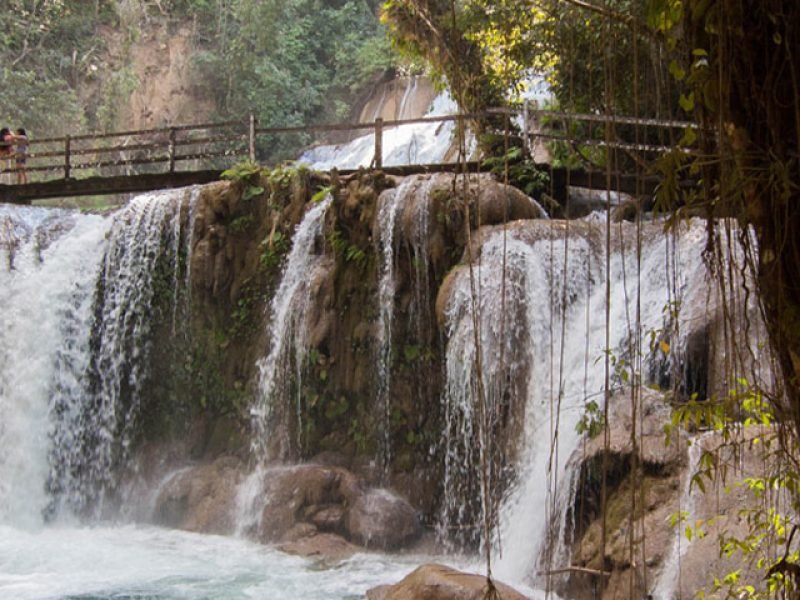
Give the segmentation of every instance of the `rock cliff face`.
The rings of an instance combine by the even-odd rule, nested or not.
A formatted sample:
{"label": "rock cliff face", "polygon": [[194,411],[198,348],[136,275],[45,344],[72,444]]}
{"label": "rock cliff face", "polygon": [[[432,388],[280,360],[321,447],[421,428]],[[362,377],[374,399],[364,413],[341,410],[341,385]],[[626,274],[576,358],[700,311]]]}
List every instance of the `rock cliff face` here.
{"label": "rock cliff face", "polygon": [[[182,414],[181,422],[150,420],[143,435],[142,471],[156,479],[166,472],[165,455],[202,464],[172,477],[160,494],[156,516],[160,522],[188,529],[221,532],[232,532],[235,500],[232,490],[245,476],[256,432],[250,408],[259,402],[259,365],[273,341],[270,304],[278,290],[296,229],[318,189],[329,186],[333,199],[312,251],[324,258],[310,280],[307,349],[298,372],[292,371],[274,400],[269,419],[270,440],[284,440],[267,448],[283,462],[314,461],[330,466],[287,471],[284,478],[315,496],[307,473],[357,482],[363,493],[337,492],[309,501],[277,502],[292,514],[277,520],[268,500],[255,538],[297,544],[296,524],[313,525],[315,534],[336,534],[368,547],[396,547],[418,537],[417,522],[431,524],[438,508],[442,475],[437,441],[442,425],[442,339],[434,319],[437,292],[447,273],[461,260],[467,233],[464,204],[471,206],[472,226],[545,216],[534,202],[519,192],[483,176],[471,178],[466,185],[447,174],[401,178],[361,174],[346,180],[307,172],[283,170],[204,187],[187,219],[192,219],[192,247],[187,256],[191,299],[182,337],[164,328],[153,362],[154,382],[151,398],[154,414]],[[389,324],[390,348],[381,348],[381,284],[386,260],[379,239],[387,235],[380,210],[392,201],[399,205],[389,256],[393,265],[393,319]],[[399,490],[410,503],[405,509],[396,497],[379,491],[384,487]],[[269,487],[263,489],[264,498],[283,497]],[[383,377],[392,381],[382,402]],[[170,357],[183,356],[179,366]],[[386,373],[378,373],[383,359]]]}

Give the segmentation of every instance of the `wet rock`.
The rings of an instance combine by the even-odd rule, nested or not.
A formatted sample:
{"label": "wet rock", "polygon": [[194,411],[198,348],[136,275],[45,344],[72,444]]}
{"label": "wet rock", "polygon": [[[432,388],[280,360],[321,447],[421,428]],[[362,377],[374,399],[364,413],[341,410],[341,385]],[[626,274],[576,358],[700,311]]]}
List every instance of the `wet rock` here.
{"label": "wet rock", "polygon": [[[667,471],[674,471],[684,462],[685,455],[680,447],[673,443],[667,445],[662,425],[670,420],[671,409],[665,402],[663,394],[642,387],[639,392],[640,396],[637,405],[636,424],[632,415],[630,392],[623,392],[612,396],[609,402],[609,415],[610,429],[608,450],[611,455],[626,456],[632,452],[631,431],[636,431],[637,449],[640,461],[657,469]],[[603,436],[596,436],[588,441],[585,448],[581,449],[580,461],[588,462],[600,456],[606,450]]]}
{"label": "wet rock", "polygon": [[365,546],[386,549],[399,548],[417,537],[420,532],[420,525],[416,512],[408,502],[386,490],[380,489],[372,489],[358,496],[348,510],[345,525],[351,539]]}
{"label": "wet rock", "polygon": [[495,182],[489,182],[479,189],[477,209],[480,213],[474,217],[479,218],[481,225],[489,225],[522,219],[538,219],[547,218],[547,213],[537,202],[518,189],[511,186]]}
{"label": "wet rock", "polygon": [[[488,583],[485,576],[466,573],[438,564],[427,564],[419,567],[395,585],[385,585],[370,589],[367,593],[367,600],[483,600],[487,597]],[[492,583],[498,592],[498,596],[504,600],[525,600],[526,596],[504,584],[496,581]]]}
{"label": "wet rock", "polygon": [[262,512],[261,529],[256,535],[261,541],[269,542],[278,540],[298,522],[306,520],[304,512],[307,507],[341,505],[352,502],[360,491],[360,485],[354,475],[344,469],[320,465],[306,464],[287,467],[280,467],[267,470],[264,477],[264,501]]}
{"label": "wet rock", "polygon": [[231,457],[223,457],[212,463],[185,469],[175,474],[163,487],[157,498],[153,518],[155,522],[161,525],[192,531],[208,533],[229,534],[234,531],[233,510],[235,503],[236,486],[241,477],[241,464],[238,459]]}
{"label": "wet rock", "polygon": [[277,545],[278,549],[286,553],[308,557],[321,557],[327,560],[340,560],[348,558],[359,551],[360,549],[337,534],[314,532],[289,541],[282,542]]}

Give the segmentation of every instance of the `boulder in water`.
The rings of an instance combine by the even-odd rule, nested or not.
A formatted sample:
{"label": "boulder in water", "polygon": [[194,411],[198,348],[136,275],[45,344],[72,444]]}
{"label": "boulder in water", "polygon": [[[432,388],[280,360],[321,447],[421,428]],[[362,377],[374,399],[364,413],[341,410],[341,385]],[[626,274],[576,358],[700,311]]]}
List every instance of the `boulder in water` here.
{"label": "boulder in water", "polygon": [[[466,573],[438,564],[427,564],[419,567],[395,585],[380,586],[367,591],[366,600],[415,600],[423,598],[427,600],[484,600],[487,596],[488,582],[485,576]],[[498,597],[504,600],[525,600],[525,596],[507,585],[494,581],[493,584],[498,593]]]}
{"label": "boulder in water", "polygon": [[192,531],[207,533],[228,534],[233,533],[234,525],[232,517],[237,484],[241,476],[240,461],[233,457],[223,457],[211,463],[183,470],[174,475],[163,487],[157,498],[153,520],[162,525]]}
{"label": "boulder in water", "polygon": [[360,484],[354,475],[343,468],[309,464],[270,469],[266,472],[264,482],[264,501],[262,513],[261,528],[257,535],[260,540],[269,542],[281,539],[296,523],[314,519],[323,509],[328,510],[319,519],[320,523],[335,529],[334,507],[344,505],[354,500],[360,492]]}
{"label": "boulder in water", "polygon": [[386,549],[400,547],[419,536],[420,526],[416,512],[408,502],[384,489],[372,489],[358,496],[348,510],[346,520],[346,528],[351,538],[368,547],[376,547]]}

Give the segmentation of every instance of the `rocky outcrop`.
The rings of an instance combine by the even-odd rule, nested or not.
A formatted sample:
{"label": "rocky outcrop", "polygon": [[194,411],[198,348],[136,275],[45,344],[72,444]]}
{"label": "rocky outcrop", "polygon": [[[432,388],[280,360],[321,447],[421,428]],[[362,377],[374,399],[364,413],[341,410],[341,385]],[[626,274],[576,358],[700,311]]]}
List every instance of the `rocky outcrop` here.
{"label": "rocky outcrop", "polygon": [[[526,597],[509,586],[496,581],[489,581],[485,576],[461,572],[441,564],[425,564],[416,569],[397,584],[376,587],[367,591],[366,600],[481,600],[494,597],[510,600],[525,600]],[[488,595],[493,587],[497,592],[496,596]]]}
{"label": "rocky outcrop", "polygon": [[[569,564],[555,569],[553,580],[560,595],[573,598],[596,597],[605,599],[650,596],[654,598],[689,597],[703,589],[712,590],[714,577],[721,579],[728,573],[739,571],[742,581],[764,587],[764,572],[756,570],[757,552],[742,554],[733,546],[730,554],[720,553],[721,538],[745,540],[752,532],[749,518],[756,522],[758,509],[742,512],[742,507],[756,507],[759,500],[744,482],[748,477],[761,478],[765,469],[775,469],[774,456],[766,448],[777,433],[764,427],[680,434],[668,439],[662,428],[670,421],[670,411],[661,394],[643,389],[637,404],[640,412],[634,429],[630,392],[618,394],[610,398],[609,413],[610,430],[607,442],[602,435],[590,440],[570,459],[581,471],[571,519],[573,529],[562,533],[571,544]],[[606,509],[601,509],[601,473],[606,469]],[[603,515],[605,519],[606,534],[603,548]],[[700,457],[705,454],[711,462],[702,463]],[[636,431],[636,445],[631,438],[631,432]]]}
{"label": "rocky outcrop", "polygon": [[[275,543],[284,551],[312,556],[319,555],[338,557],[350,555],[359,547],[374,549],[397,549],[408,545],[419,537],[421,528],[417,513],[407,501],[386,489],[369,488],[363,480],[344,468],[317,464],[268,467],[261,473],[253,503],[260,514],[246,534],[262,542]],[[240,461],[229,457],[219,459],[210,464],[186,468],[173,475],[163,486],[156,501],[154,520],[162,525],[194,531],[213,533],[232,533],[237,516],[236,488],[243,478]]]}

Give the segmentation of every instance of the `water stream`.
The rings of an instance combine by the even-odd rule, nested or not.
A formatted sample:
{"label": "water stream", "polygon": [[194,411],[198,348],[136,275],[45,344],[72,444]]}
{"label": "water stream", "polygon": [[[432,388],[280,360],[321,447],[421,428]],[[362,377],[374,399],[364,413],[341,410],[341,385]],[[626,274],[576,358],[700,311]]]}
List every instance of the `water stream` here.
{"label": "water stream", "polygon": [[267,459],[270,452],[274,453],[274,457],[286,457],[298,440],[286,435],[293,425],[284,420],[276,430],[282,432],[278,439],[273,439],[270,422],[274,417],[273,413],[280,408],[291,404],[290,397],[292,386],[296,389],[294,398],[297,436],[302,431],[301,414],[301,387],[307,350],[306,341],[308,330],[308,313],[311,303],[311,288],[314,281],[329,265],[325,256],[315,252],[317,238],[321,235],[326,213],[332,202],[332,197],[328,194],[323,200],[308,210],[292,237],[292,246],[283,268],[281,281],[270,305],[270,348],[264,359],[259,362],[258,403],[252,409],[255,434],[253,440],[255,451],[260,463]]}

